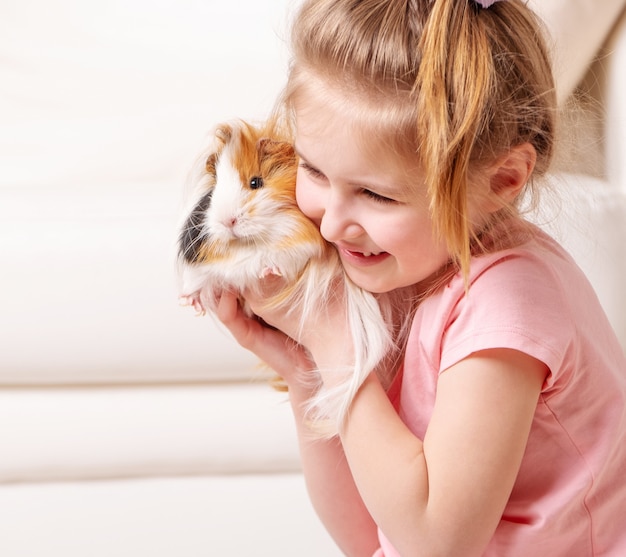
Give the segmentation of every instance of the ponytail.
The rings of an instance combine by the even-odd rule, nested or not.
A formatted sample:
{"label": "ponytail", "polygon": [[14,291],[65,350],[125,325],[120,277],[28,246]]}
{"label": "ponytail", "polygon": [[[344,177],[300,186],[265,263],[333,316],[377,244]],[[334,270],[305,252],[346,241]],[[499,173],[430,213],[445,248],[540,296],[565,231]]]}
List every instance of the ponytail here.
{"label": "ponytail", "polygon": [[471,0],[435,0],[421,37],[420,46],[422,57],[415,83],[417,103],[417,125],[419,150],[429,194],[436,230],[447,242],[452,257],[462,270],[470,265],[471,224],[468,220],[468,175],[477,140],[484,125],[484,115],[493,86],[493,68],[487,34],[477,20],[477,9]]}

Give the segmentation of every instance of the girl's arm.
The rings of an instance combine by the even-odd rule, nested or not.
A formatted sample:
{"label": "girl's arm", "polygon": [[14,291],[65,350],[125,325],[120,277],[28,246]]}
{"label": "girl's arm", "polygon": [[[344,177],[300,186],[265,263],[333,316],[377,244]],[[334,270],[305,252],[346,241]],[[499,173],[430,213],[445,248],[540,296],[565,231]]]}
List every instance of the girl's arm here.
{"label": "girl's arm", "polygon": [[[289,348],[284,335],[241,316],[234,298],[226,305],[223,296],[218,315],[242,345],[252,350],[285,378],[288,383],[301,446],[303,465],[312,501],[322,520],[341,548],[349,555],[369,557],[375,547],[376,523],[401,555],[417,556],[460,555],[467,557],[482,554],[500,520],[518,473],[541,388],[548,371],[544,364],[518,351],[507,349],[493,349],[475,353],[443,372],[439,378],[434,411],[423,442],[413,435],[398,416],[374,373],[368,378],[354,399],[347,422],[336,441],[312,441],[302,413],[302,404],[311,394],[298,378],[315,368],[328,369],[350,365],[349,336],[345,334],[345,317],[340,310],[324,313],[323,322],[310,324],[307,337],[301,340],[312,357],[299,346]],[[263,315],[269,322],[288,332],[291,325],[276,315]],[[324,381],[333,381],[331,373]]]}
{"label": "girl's arm", "polygon": [[244,347],[250,350],[281,375],[288,385],[289,396],[295,420],[303,470],[312,504],[327,530],[344,553],[349,556],[360,557],[370,557],[379,546],[376,526],[364,505],[355,485],[339,439],[323,440],[316,438],[308,427],[304,411],[305,405],[312,395],[310,388],[302,378],[311,373],[315,366],[305,351],[288,337],[279,331],[264,326],[256,320],[245,316],[238,303],[236,294],[223,292],[215,309],[218,317],[229,329],[237,341]]}
{"label": "girl's arm", "polygon": [[474,354],[444,372],[439,379],[434,412],[423,443],[413,435],[400,420],[375,376],[369,377],[354,401],[348,421],[341,434],[341,439],[356,485],[372,517],[401,555],[462,555],[466,557],[482,554],[500,520],[520,466],[540,390],[547,373],[545,365],[522,353],[506,349],[493,349]]}
{"label": "girl's arm", "polygon": [[355,557],[371,557],[379,545],[376,525],[366,508],[356,487],[350,470],[348,466],[341,442],[338,438],[326,439],[313,438],[301,409],[309,396],[302,398],[298,392],[292,392],[290,387],[290,398],[297,427],[302,465],[307,487],[312,504],[324,526],[345,555]]}

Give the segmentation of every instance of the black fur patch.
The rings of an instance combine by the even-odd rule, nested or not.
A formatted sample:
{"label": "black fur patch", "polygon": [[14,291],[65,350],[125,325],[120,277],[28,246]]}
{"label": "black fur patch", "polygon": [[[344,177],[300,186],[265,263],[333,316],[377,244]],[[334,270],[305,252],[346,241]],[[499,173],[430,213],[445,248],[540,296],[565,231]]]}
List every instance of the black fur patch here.
{"label": "black fur patch", "polygon": [[200,200],[191,213],[183,228],[179,238],[179,255],[188,263],[196,263],[199,257],[200,248],[206,235],[203,230],[203,227],[207,211],[211,204],[213,190],[209,190]]}

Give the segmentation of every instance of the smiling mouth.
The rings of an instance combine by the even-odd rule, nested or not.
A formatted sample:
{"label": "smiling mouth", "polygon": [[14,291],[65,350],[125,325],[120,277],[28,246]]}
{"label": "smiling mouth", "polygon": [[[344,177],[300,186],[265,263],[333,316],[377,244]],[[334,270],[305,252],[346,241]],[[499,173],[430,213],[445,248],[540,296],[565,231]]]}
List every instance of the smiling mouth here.
{"label": "smiling mouth", "polygon": [[346,256],[354,261],[360,261],[373,263],[383,259],[387,257],[388,253],[384,251],[376,252],[363,252],[346,249],[342,250]]}

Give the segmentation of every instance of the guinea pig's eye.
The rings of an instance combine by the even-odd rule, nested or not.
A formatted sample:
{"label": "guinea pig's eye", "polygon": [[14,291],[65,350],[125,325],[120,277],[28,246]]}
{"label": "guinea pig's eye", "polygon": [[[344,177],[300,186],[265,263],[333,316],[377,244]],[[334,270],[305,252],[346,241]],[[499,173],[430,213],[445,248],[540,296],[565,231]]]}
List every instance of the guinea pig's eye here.
{"label": "guinea pig's eye", "polygon": [[262,187],[263,187],[263,179],[259,176],[255,176],[250,179],[250,183],[249,184],[251,189],[258,189]]}

